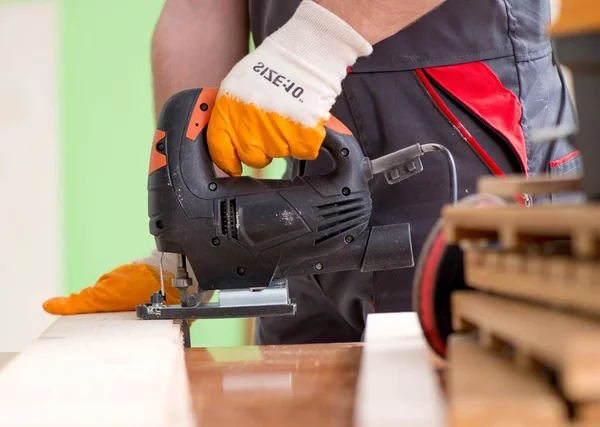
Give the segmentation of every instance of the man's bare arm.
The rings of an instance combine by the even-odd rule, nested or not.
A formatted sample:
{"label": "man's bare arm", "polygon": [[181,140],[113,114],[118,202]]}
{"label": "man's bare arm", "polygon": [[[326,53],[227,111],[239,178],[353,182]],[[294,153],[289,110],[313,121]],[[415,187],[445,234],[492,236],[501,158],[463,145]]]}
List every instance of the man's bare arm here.
{"label": "man's bare arm", "polygon": [[188,88],[199,87],[218,87],[221,81],[238,61],[248,53],[249,34],[248,19],[248,0],[166,0],[165,4],[153,34],[152,45],[152,69],[154,92],[155,115],[158,115],[167,99],[177,92]]}
{"label": "man's bare arm", "polygon": [[446,0],[313,0],[317,3],[326,8],[344,20],[365,38],[372,45],[377,43],[397,33],[443,3]]}

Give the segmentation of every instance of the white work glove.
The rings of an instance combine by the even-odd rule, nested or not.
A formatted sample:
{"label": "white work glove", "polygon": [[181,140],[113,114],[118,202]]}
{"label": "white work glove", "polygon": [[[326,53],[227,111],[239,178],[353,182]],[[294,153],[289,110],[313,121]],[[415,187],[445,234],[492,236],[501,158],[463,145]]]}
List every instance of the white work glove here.
{"label": "white work glove", "polygon": [[325,136],[324,123],[330,119],[330,110],[341,91],[341,83],[347,73],[347,68],[355,63],[358,57],[369,55],[373,47],[357,32],[339,17],[312,1],[304,0],[289,21],[237,64],[222,82],[209,123],[208,134],[208,145],[213,162],[226,173],[236,176],[242,174],[242,163],[255,168],[266,167],[273,158],[292,157],[305,160],[315,160]]}

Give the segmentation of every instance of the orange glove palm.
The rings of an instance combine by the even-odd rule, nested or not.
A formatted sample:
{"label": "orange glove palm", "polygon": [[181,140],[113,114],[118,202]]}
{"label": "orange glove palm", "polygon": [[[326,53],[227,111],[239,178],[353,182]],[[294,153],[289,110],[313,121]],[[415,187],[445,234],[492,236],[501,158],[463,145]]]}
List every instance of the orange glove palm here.
{"label": "orange glove palm", "polygon": [[[133,263],[121,266],[101,276],[94,286],[88,287],[78,293],[74,293],[67,297],[58,297],[47,300],[43,305],[44,311],[56,315],[64,315],[106,312],[133,311],[137,305],[148,302],[151,294],[161,289],[158,269],[143,263]],[[179,292],[171,286],[172,274],[165,272],[164,276],[166,297],[166,304],[179,304]]]}

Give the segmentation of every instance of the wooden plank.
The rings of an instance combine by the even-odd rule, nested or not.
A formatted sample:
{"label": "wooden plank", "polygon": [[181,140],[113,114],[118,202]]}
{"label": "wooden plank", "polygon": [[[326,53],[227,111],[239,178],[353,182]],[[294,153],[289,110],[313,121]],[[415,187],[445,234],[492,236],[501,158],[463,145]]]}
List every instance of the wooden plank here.
{"label": "wooden plank", "polygon": [[499,178],[491,176],[482,177],[478,180],[477,192],[509,197],[526,193],[533,195],[543,195],[555,192],[577,192],[581,191],[582,185],[582,176],[557,177],[553,176],[539,176],[528,178],[522,175],[510,175],[504,178]]}
{"label": "wooden plank", "polygon": [[580,34],[583,33],[591,33],[600,31],[600,2],[597,0],[562,0],[560,6],[557,18],[550,30],[550,34],[554,37]]}
{"label": "wooden plank", "polygon": [[59,317],[33,344],[28,347],[0,372],[0,426],[26,427],[86,427],[90,426],[133,427],[160,427],[165,426],[190,427],[194,425],[180,332],[178,326],[169,321],[144,321],[136,319],[134,313],[111,313]]}
{"label": "wooden plank", "polygon": [[434,427],[445,426],[446,409],[442,399],[442,393],[437,381],[433,364],[429,362],[427,346],[415,313],[391,313],[389,314],[372,314],[368,316],[367,321],[365,340],[357,389],[355,411],[355,425],[359,427],[385,427],[389,426]]}
{"label": "wooden plank", "polygon": [[465,281],[473,288],[535,301],[600,317],[600,263],[575,259],[565,256],[545,256],[503,252],[492,250],[470,248],[465,251]]}
{"label": "wooden plank", "polygon": [[590,403],[579,405],[576,409],[576,417],[578,421],[592,425],[596,426],[600,425],[600,403]]}
{"label": "wooden plank", "polygon": [[515,249],[521,244],[541,243],[547,240],[568,239],[571,243],[572,250],[577,256],[586,257],[598,255],[600,247],[600,204],[587,204],[585,205],[539,205],[528,208],[516,205],[512,206],[499,206],[477,209],[459,206],[445,206],[443,210],[445,236],[448,243],[457,243],[464,240],[488,239],[499,240],[504,249]]}
{"label": "wooden plank", "polygon": [[198,426],[207,427],[353,427],[353,414],[355,391],[363,346],[359,343],[334,343],[328,344],[259,346],[216,348],[198,348],[186,349],[186,359],[191,390]]}
{"label": "wooden plank", "polygon": [[482,349],[472,337],[455,335],[449,338],[449,365],[447,379],[450,427],[492,427],[503,425],[514,427],[563,427],[567,424],[568,411],[566,405],[549,385],[541,378],[532,373],[519,371],[511,362],[497,355]]}
{"label": "wooden plank", "polygon": [[475,291],[458,291],[452,295],[453,325],[456,331],[479,329],[491,334],[495,338],[510,345],[515,349],[519,361],[527,365],[527,359],[538,362],[556,371],[563,391],[567,397],[576,402],[600,400],[600,323],[552,310]]}

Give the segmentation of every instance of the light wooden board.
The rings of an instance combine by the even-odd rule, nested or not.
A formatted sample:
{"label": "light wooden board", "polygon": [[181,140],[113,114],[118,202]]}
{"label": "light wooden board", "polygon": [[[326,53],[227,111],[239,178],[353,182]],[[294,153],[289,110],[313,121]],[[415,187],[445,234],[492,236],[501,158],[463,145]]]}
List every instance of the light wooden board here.
{"label": "light wooden board", "polygon": [[563,393],[575,402],[600,401],[600,323],[559,312],[475,291],[458,291],[452,295],[453,325],[456,332],[477,329],[485,342],[492,342],[498,340],[513,346],[516,352],[516,362],[522,365],[538,362],[557,371]]}
{"label": "light wooden board", "polygon": [[366,328],[365,342],[357,387],[355,410],[355,426],[360,427],[396,427],[400,426],[423,427],[445,427],[446,410],[435,374],[435,369],[429,358],[429,352],[415,313],[392,313],[390,314],[372,314],[368,316]]}
{"label": "light wooden board", "polygon": [[473,288],[526,299],[552,305],[558,308],[565,308],[600,317],[600,262],[584,261],[565,256],[547,256],[505,252],[471,248],[465,251],[465,281]]}
{"label": "light wooden board", "polygon": [[498,206],[479,209],[457,206],[447,206],[443,210],[445,238],[448,243],[455,243],[466,240],[493,239],[498,239],[504,249],[513,249],[523,245],[542,242],[547,240],[566,239],[570,241],[573,253],[581,257],[588,257],[598,255],[600,247],[600,204],[588,204],[584,205],[539,205],[528,208],[521,206]]}
{"label": "light wooden board", "polygon": [[550,386],[541,378],[530,372],[519,371],[511,362],[484,350],[469,336],[454,335],[450,337],[448,350],[449,364],[447,380],[450,427],[493,427],[500,426],[523,427],[566,427],[568,414],[567,406]]}
{"label": "light wooden board", "polygon": [[111,313],[60,317],[46,330],[38,340],[28,347],[0,372],[0,426],[22,427],[109,427],[190,427],[194,425],[180,332],[178,326],[169,321],[144,321],[136,319],[134,313]]}
{"label": "light wooden board", "polygon": [[582,185],[582,180],[581,176],[560,177],[548,176],[544,176],[528,178],[522,175],[513,175],[502,178],[490,176],[481,177],[478,181],[478,193],[494,194],[500,196],[513,197],[511,196],[527,193],[531,195],[541,195],[556,192],[576,192],[581,191]]}

